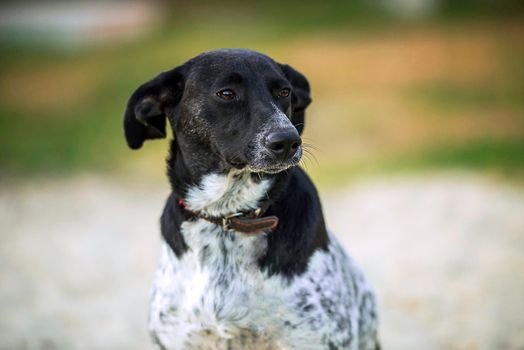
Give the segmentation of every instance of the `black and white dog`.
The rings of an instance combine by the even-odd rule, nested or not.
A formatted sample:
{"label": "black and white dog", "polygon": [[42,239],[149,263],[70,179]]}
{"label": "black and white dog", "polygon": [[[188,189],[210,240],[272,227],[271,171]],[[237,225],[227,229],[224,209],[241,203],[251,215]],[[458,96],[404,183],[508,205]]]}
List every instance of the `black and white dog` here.
{"label": "black and white dog", "polygon": [[302,156],[301,133],[304,127],[304,112],[311,101],[308,80],[288,65],[278,63],[263,54],[246,50],[226,49],[204,53],[140,86],[130,98],[125,115],[124,126],[128,145],[134,149],[140,148],[145,140],[166,137],[166,118],[170,123],[174,135],[168,160],[168,174],[172,189],[161,218],[161,230],[164,241],[160,261],[153,285],[149,324],[154,341],[165,349],[378,349],[377,322],[374,297],[360,270],[345,253],[333,235],[326,230],[320,203],[315,188],[305,173],[297,165]]}

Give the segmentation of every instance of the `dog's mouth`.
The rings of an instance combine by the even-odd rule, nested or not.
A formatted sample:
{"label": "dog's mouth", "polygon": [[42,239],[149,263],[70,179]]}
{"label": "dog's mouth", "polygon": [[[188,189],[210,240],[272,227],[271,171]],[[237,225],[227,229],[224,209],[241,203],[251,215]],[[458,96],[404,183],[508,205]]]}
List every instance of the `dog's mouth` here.
{"label": "dog's mouth", "polygon": [[301,159],[302,155],[302,150],[300,146],[296,152],[293,156],[286,160],[275,160],[270,157],[263,157],[255,158],[255,160],[244,167],[244,169],[251,172],[258,173],[276,174],[287,170],[293,167],[298,165]]}
{"label": "dog's mouth", "polygon": [[249,167],[245,168],[249,171],[253,173],[258,173],[273,174],[277,174],[286,170],[287,170],[295,165],[285,165],[287,166],[271,167],[259,168]]}

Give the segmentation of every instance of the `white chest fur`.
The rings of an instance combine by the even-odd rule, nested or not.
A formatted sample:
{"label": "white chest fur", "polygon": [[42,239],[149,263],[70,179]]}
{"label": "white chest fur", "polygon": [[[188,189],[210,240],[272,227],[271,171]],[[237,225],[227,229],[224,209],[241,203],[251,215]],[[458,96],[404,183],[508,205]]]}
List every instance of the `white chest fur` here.
{"label": "white chest fur", "polygon": [[213,174],[206,175],[202,179],[200,185],[190,188],[186,196],[186,203],[191,210],[198,211],[202,211],[212,216],[220,216],[234,213],[241,210],[256,209],[259,201],[267,195],[267,191],[271,184],[271,180],[263,180],[256,182],[252,179],[250,173],[239,173],[231,172],[227,175]]}

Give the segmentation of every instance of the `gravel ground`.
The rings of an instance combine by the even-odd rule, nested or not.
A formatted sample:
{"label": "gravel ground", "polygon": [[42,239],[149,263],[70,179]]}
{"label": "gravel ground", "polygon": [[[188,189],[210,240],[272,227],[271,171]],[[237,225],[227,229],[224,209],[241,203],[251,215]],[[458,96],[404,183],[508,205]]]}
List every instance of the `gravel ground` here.
{"label": "gravel ground", "polygon": [[[432,177],[418,177],[369,180],[322,196],[328,223],[363,267],[379,295],[382,341],[385,349],[524,349],[524,190],[494,183],[474,175],[452,174]],[[153,187],[135,183],[95,177],[85,177],[58,181],[38,181],[23,185],[0,186],[0,349],[151,349],[146,330],[148,292],[159,245],[158,218],[168,191],[166,186]]]}

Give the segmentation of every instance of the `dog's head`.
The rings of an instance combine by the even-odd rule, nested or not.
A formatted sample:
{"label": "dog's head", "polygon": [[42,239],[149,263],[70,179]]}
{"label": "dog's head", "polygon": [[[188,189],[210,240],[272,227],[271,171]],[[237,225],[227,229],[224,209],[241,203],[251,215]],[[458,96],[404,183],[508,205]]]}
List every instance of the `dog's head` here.
{"label": "dog's head", "polygon": [[302,154],[300,135],[304,126],[304,111],[311,101],[309,85],[305,77],[290,66],[277,63],[267,56],[248,50],[228,49],[204,53],[140,86],[132,95],[128,103],[124,121],[125,134],[128,145],[134,149],[140,148],[145,140],[166,137],[166,118],[170,123],[176,141],[185,161],[200,167],[213,167],[224,170],[236,168],[253,172],[276,173],[298,163]]}

